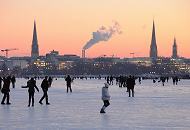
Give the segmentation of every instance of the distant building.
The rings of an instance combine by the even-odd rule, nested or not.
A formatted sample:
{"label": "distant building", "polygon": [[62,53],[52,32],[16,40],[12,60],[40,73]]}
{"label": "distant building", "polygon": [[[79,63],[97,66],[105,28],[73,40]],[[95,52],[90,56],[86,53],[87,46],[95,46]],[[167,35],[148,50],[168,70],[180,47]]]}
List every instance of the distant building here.
{"label": "distant building", "polygon": [[172,58],[176,59],[177,57],[178,59],[177,49],[176,38],[174,38],[174,42],[172,50]]}
{"label": "distant building", "polygon": [[38,45],[37,32],[36,27],[36,23],[34,20],[34,24],[33,37],[32,44],[31,57],[33,59],[37,59],[35,58],[39,57],[39,49]]}
{"label": "distant building", "polygon": [[21,67],[19,68],[24,69],[28,67],[29,66],[29,62],[31,58],[29,57],[12,57],[8,59],[11,61],[11,68],[17,67]]}
{"label": "distant building", "polygon": [[74,54],[66,54],[64,55],[60,55],[57,57],[59,61],[79,61],[80,60],[80,56],[78,56]]}
{"label": "distant building", "polygon": [[154,20],[153,22],[153,27],[152,34],[152,38],[150,48],[150,58],[154,60],[156,60],[158,56],[156,55],[158,55],[157,52],[157,47],[156,38],[155,27]]}
{"label": "distant building", "polygon": [[124,58],[124,62],[125,60],[126,62],[138,65],[147,66],[151,66],[152,63],[150,58],[148,57],[135,57],[133,58]]}

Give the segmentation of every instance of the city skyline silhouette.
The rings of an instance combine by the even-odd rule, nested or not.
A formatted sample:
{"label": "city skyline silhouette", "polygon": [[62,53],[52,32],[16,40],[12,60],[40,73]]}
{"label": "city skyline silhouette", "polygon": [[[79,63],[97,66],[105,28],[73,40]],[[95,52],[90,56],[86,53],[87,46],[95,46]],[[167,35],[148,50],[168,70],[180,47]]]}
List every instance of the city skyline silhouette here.
{"label": "city skyline silhouette", "polygon": [[[99,1],[101,0],[90,2],[86,1],[59,1],[55,2],[51,1],[38,1],[34,0],[29,2],[25,1],[20,1],[16,2],[11,0],[7,1],[1,2],[0,8],[2,19],[0,26],[1,28],[0,35],[1,49],[12,48],[18,48],[19,50],[10,52],[10,57],[15,56],[30,56],[31,54],[32,32],[34,19],[36,20],[38,36],[39,52],[41,56],[53,50],[59,51],[62,54],[75,54],[81,56],[81,51],[86,42],[92,37],[92,33],[102,26],[109,27],[112,23],[112,21],[118,21],[121,27],[122,33],[121,35],[114,36],[108,41],[104,41],[87,50],[86,55],[89,57],[98,57],[102,55],[112,56],[113,55],[120,57],[131,57],[131,53],[135,53],[135,57],[149,57],[150,44],[151,44],[152,23],[153,19],[155,20],[158,56],[171,57],[172,53],[172,48],[174,41],[174,37],[176,38],[179,56],[189,58],[189,47],[190,40],[188,35],[190,26],[189,24],[190,18],[188,17],[188,13],[190,2],[186,0],[178,1],[179,0],[155,1],[144,0],[140,1],[134,0],[125,0],[117,1],[113,0],[109,1]],[[4,57],[3,51],[0,55]]]}

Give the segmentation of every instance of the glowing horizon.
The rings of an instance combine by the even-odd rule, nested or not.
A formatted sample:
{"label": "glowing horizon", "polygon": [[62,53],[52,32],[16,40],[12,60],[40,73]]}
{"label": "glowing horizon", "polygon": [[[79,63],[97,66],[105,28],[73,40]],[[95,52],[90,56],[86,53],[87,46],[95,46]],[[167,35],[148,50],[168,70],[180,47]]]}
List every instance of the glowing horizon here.
{"label": "glowing horizon", "polygon": [[[187,13],[190,12],[190,0],[140,0],[98,0],[94,1],[90,0],[57,0],[53,1],[49,0],[40,0],[42,1],[34,0],[31,1],[27,0],[8,0],[0,2],[0,15],[2,20],[0,22],[0,37],[1,49],[14,48],[19,48],[19,50],[11,51],[8,56],[30,56],[32,43],[33,23],[35,19],[36,21],[40,55],[44,55],[53,50],[59,51],[62,54],[72,54],[81,55],[82,47],[92,38],[92,32],[95,32],[101,26],[109,27],[112,23],[112,21],[117,21],[121,26],[121,31],[124,32],[120,35],[115,35],[107,41],[101,42],[95,45],[86,51],[87,57],[97,57],[103,55],[111,56],[114,55],[120,57],[131,57],[130,53],[134,52],[136,57],[148,57],[150,48],[152,28],[152,23],[154,18],[155,23],[158,52],[158,56],[170,57],[172,54],[172,48],[175,36],[177,42],[178,52],[178,56],[190,58],[189,48],[190,50],[190,18]],[[5,55],[2,51],[0,55]]]}

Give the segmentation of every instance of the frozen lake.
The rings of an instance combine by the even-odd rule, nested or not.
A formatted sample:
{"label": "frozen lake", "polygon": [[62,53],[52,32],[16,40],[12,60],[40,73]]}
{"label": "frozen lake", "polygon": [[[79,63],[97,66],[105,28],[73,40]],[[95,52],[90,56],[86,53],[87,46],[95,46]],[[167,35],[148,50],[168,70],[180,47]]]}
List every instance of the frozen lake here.
{"label": "frozen lake", "polygon": [[[0,130],[121,130],[153,130],[151,129],[160,130],[190,130],[190,80],[181,80],[178,86],[173,86],[171,79],[164,87],[159,83],[153,84],[151,80],[143,80],[141,85],[137,82],[135,88],[135,98],[129,98],[125,88],[120,88],[116,85],[110,86],[111,104],[106,110],[106,114],[100,114],[99,111],[103,104],[101,98],[101,89],[105,80],[75,80],[72,85],[73,93],[66,93],[66,87],[64,79],[59,79],[53,82],[52,86],[49,90],[49,102],[52,104],[48,106],[37,103],[43,94],[40,87],[41,80],[37,80],[38,87],[41,91],[35,93],[35,107],[27,107],[28,103],[28,94],[27,89],[21,88],[21,85],[26,85],[26,79],[17,79],[16,88],[11,90],[10,100],[12,104],[8,106],[6,105],[0,105]],[[2,98],[2,92],[0,95],[0,101]]]}

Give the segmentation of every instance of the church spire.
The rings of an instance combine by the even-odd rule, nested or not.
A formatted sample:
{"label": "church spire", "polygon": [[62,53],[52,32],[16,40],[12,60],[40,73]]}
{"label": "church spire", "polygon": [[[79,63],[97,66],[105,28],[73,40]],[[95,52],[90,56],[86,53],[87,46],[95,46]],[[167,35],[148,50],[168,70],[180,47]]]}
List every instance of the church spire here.
{"label": "church spire", "polygon": [[38,40],[37,37],[36,22],[34,20],[34,24],[33,35],[32,46],[31,57],[33,58],[37,58],[39,55]]}
{"label": "church spire", "polygon": [[153,23],[152,36],[150,48],[150,58],[155,59],[157,59],[157,48],[156,39],[155,26],[154,20],[153,19]]}
{"label": "church spire", "polygon": [[172,58],[178,58],[177,50],[177,46],[176,39],[174,36],[174,40],[172,52]]}

